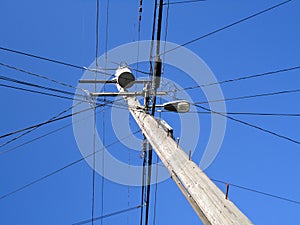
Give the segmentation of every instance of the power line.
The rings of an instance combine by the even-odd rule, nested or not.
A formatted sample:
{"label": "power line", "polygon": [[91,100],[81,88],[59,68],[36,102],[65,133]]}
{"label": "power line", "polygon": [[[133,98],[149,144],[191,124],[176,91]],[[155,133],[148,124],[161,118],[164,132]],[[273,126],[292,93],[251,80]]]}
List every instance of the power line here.
{"label": "power line", "polygon": [[76,94],[75,94],[71,92],[58,89],[48,87],[35,84],[31,82],[26,82],[12,78],[11,78],[4,76],[0,76],[0,79],[3,80],[10,82],[33,87],[40,89],[42,89],[46,90],[60,93],[73,96],[85,97],[84,95]]}
{"label": "power line", "polygon": [[[157,224],[156,223],[157,205],[157,200],[158,182],[158,156],[156,153],[156,175],[155,173],[156,179],[154,192],[153,209],[153,225]],[[168,33],[169,21],[170,0],[167,0],[167,3],[164,3],[168,6],[166,8],[165,25],[164,42],[164,47],[163,51],[165,51],[166,47],[167,37]],[[162,67],[163,71],[162,74],[164,74],[165,70],[165,66]],[[163,56],[163,63],[165,60],[165,53]],[[161,103],[161,98],[160,100],[160,105]],[[161,113],[160,116],[161,118]]]}
{"label": "power line", "polygon": [[[62,65],[78,69],[90,71],[95,72],[95,70],[93,69],[88,68],[84,66],[80,66],[73,64],[60,61],[44,57],[28,53],[3,47],[0,46],[0,50],[10,52],[16,54],[23,55],[29,57],[34,58],[45,61],[51,62],[53,63]],[[112,74],[106,73],[101,67],[101,70],[97,72],[104,74],[110,75]],[[111,69],[107,69],[105,70],[109,70]]]}
{"label": "power line", "polygon": [[[144,137],[142,144],[142,154],[141,152],[143,158],[142,171],[142,185],[141,200],[141,204],[145,204],[145,196],[146,178],[145,180],[146,172],[146,167],[147,159],[146,161],[147,155],[147,150],[146,152],[147,144],[147,140],[145,136]],[[143,223],[143,218],[144,212],[143,208],[141,208],[140,215],[140,225],[144,224]]]}
{"label": "power line", "polygon": [[[237,188],[252,192],[263,195],[274,198],[279,199],[285,201],[292,202],[290,203],[300,204],[300,201],[291,199],[290,198],[286,198],[278,195],[272,194],[265,192],[261,191],[251,188],[243,186],[228,182],[223,181],[218,179],[210,178],[211,180],[215,182],[224,184],[228,184]],[[158,162],[157,166],[166,167],[163,164],[159,163]]]}
{"label": "power line", "polygon": [[287,90],[275,92],[267,93],[258,94],[254,95],[249,95],[236,97],[221,99],[212,100],[200,102],[193,103],[196,104],[203,104],[215,102],[221,102],[230,101],[246,99],[253,98],[262,97],[278,95],[282,94],[286,94],[300,92],[300,89],[296,89],[292,90]]}
{"label": "power line", "polygon": [[125,209],[118,211],[108,214],[102,216],[96,217],[92,219],[84,220],[80,222],[76,223],[71,224],[73,225],[80,225],[89,223],[93,221],[95,221],[106,218],[121,214],[127,212],[132,211],[143,207],[146,205],[139,205],[137,206]]}
{"label": "power line", "polygon": [[[0,200],[1,200],[16,193],[29,187],[43,180],[60,172],[72,166],[77,164],[87,158],[91,157],[95,153],[92,153],[85,156],[64,166],[43,176],[28,183],[16,189],[1,196],[0,195]],[[127,136],[115,141],[96,151],[95,154],[101,151],[112,146],[113,145],[118,143],[123,140],[128,138],[133,135],[141,131],[139,130]]]}
{"label": "power line", "polygon": [[[70,97],[58,95],[50,93],[43,92],[34,90],[28,89],[23,88],[9,85],[4,84],[0,84],[0,87],[4,87],[18,90],[25,91],[27,92],[40,94],[48,96],[55,97],[63,99],[71,100],[74,101],[72,100],[83,102],[90,102],[89,100],[83,99],[72,98]],[[121,104],[118,105],[122,106]],[[103,101],[105,100],[100,100]],[[120,108],[122,107],[117,107]],[[105,101],[107,101],[106,99]]]}
{"label": "power line", "polygon": [[273,71],[270,71],[262,73],[251,75],[235,78],[225,80],[217,82],[210,83],[206,84],[193,86],[184,88],[179,90],[179,91],[192,89],[209,86],[221,84],[233,82],[249,79],[265,76],[272,75],[279,73],[287,72],[290,71],[300,69],[300,66],[296,66],[294,67],[286,68]]}
{"label": "power line", "polygon": [[[270,113],[252,112],[217,112],[220,113],[230,115],[237,115],[254,116],[270,116],[287,117],[299,117],[300,115],[300,113]],[[213,114],[213,112],[203,111],[189,111],[191,112],[186,112],[189,113],[206,114]],[[168,112],[172,113],[169,111],[161,111],[164,112]]]}
{"label": "power line", "polygon": [[158,156],[156,153],[156,172],[155,176],[156,174],[155,185],[154,197],[153,212],[154,210],[153,215],[153,225],[157,224],[156,223],[157,203],[157,199],[158,183]]}
{"label": "power line", "polygon": [[204,35],[203,35],[191,40],[184,43],[183,44],[168,50],[164,52],[160,53],[160,55],[166,54],[177,49],[190,44],[198,41],[202,39],[217,33],[227,29],[231,27],[239,24],[255,17],[265,13],[279,7],[292,1],[293,0],[288,0],[283,2],[282,2],[266,9],[258,12],[256,13],[239,20],[230,24],[215,30]]}
{"label": "power line", "polygon": [[[95,202],[95,198],[94,200],[95,192],[95,167],[96,161],[95,157],[96,145],[96,108],[93,108],[94,111],[93,116],[94,123],[93,126],[93,156],[92,163],[93,161],[92,168],[92,188],[91,207],[91,213],[92,221],[91,219],[92,225],[94,225],[94,212],[95,206],[94,208]],[[98,53],[99,25],[99,0],[96,0],[96,13],[95,32],[95,55],[96,71],[98,68]],[[95,72],[95,82],[97,79],[97,72]],[[96,82],[94,85],[94,92],[96,92]]]}
{"label": "power line", "polygon": [[17,54],[27,56],[33,58],[39,59],[41,60],[50,62],[66,66],[71,67],[78,69],[84,70],[88,69],[86,67],[80,66],[73,64],[60,61],[44,57],[43,57],[36,55],[20,51],[7,48],[3,47],[0,46],[0,50],[1,50],[14,53]]}
{"label": "power line", "polygon": [[21,144],[6,150],[0,152],[0,156],[12,151],[19,148],[24,146],[35,141],[50,135],[59,131],[68,127],[72,125],[72,123],[70,123],[66,125],[59,128],[46,133],[37,137],[27,141]]}
{"label": "power line", "polygon": [[[2,148],[8,144],[13,142],[30,133],[37,129],[39,127],[35,127],[35,128],[30,129],[16,137],[15,137],[8,141],[3,144],[0,145],[0,148]],[[83,102],[80,102],[76,103],[77,104],[71,106],[59,113],[55,116],[50,118],[50,119],[47,121],[52,120],[62,115],[73,108],[82,103]],[[0,156],[2,153],[3,152],[0,152]]]}
{"label": "power line", "polygon": [[[51,123],[68,118],[69,117],[91,110],[93,108],[89,108],[73,113],[69,114],[64,116],[58,117],[54,119],[48,120],[44,122],[29,126],[29,127],[24,128],[11,132],[5,134],[0,136],[0,139],[16,134],[21,132],[29,130],[35,128]],[[105,104],[99,104],[94,107],[98,107],[105,106]]]}
{"label": "power line", "polygon": [[300,201],[295,200],[283,197],[277,195],[271,194],[257,190],[250,188],[238,185],[231,183],[225,182],[220,180],[214,179],[210,179],[214,181],[214,182],[223,183],[221,184],[226,184],[226,183],[230,185],[231,186],[248,191],[256,193],[267,196],[274,198],[275,198],[286,201],[296,204],[300,204]]}
{"label": "power line", "polygon": [[140,45],[141,29],[142,12],[143,10],[142,11],[143,5],[143,0],[141,0],[139,1],[138,18],[138,24],[137,41],[138,41],[137,46],[137,56],[136,61],[137,61],[136,66],[137,68],[133,70],[136,72],[136,77],[138,77],[139,67],[139,57]]}
{"label": "power line", "polygon": [[[16,146],[0,152],[0,156],[12,151],[19,148],[24,146],[35,141],[40,139],[57,132],[65,128],[70,126],[75,123],[80,122],[78,121],[74,121],[76,122],[72,122],[64,126],[59,128],[46,133],[37,137],[27,141],[21,144]],[[98,113],[103,111],[103,107],[102,110],[97,112]],[[110,105],[107,105],[104,107],[108,106]]]}
{"label": "power line", "polygon": [[[14,89],[25,91],[29,92],[34,93],[50,96],[64,99],[72,100],[76,100],[76,99],[69,97],[56,95],[56,94],[47,93],[39,91],[27,89],[19,87],[17,87],[9,85],[4,84],[0,84],[1,87],[4,87]],[[85,101],[83,100],[77,100],[80,101]]]}
{"label": "power line", "polygon": [[0,62],[0,65],[4,67],[24,73],[30,75],[43,79],[50,81],[57,84],[72,88],[77,89],[83,90],[81,89],[76,87],[69,84],[68,84],[58,81],[55,80],[47,77],[46,76],[35,73],[25,70],[21,69],[17,67],[6,64]]}
{"label": "power line", "polygon": [[200,105],[194,104],[195,106],[200,108],[206,111],[213,112],[211,113],[217,114],[221,116],[225,117],[229,119],[245,125],[262,131],[266,133],[268,133],[278,137],[289,141],[298,144],[300,144],[300,141],[298,141],[296,140],[285,136],[274,132],[258,126],[252,124],[235,118],[222,113],[217,112],[206,108]]}
{"label": "power line", "polygon": [[[101,210],[100,215],[102,218],[104,211],[104,178],[105,172],[104,170],[105,166],[104,153],[102,150],[102,160],[101,164],[102,168],[101,187]],[[109,0],[107,0],[106,5],[106,12],[105,39],[105,68],[106,68],[108,60],[107,54],[108,48],[108,29],[109,11]],[[105,144],[105,111],[103,108],[102,121],[102,140],[104,146]],[[94,135],[96,135],[96,118],[95,121],[95,126]],[[105,84],[103,87],[103,91],[105,92],[105,86],[106,88]],[[103,224],[103,221],[101,217],[101,225]],[[106,100],[105,96],[104,99],[105,100]],[[97,10],[99,10],[98,7]]]}
{"label": "power line", "polygon": [[[27,89],[15,86],[8,85],[4,84],[0,84],[0,86],[8,88],[20,90],[29,92],[34,93],[50,96],[64,99],[71,100],[79,101],[84,102],[89,102],[87,98],[89,98],[88,92],[89,91],[81,89],[87,94],[85,95],[79,94],[75,94],[72,92],[70,92],[58,89],[47,87],[35,84],[22,81],[7,77],[3,76],[0,76],[0,79],[10,82],[16,83],[33,87],[40,89],[42,89],[69,95],[74,96],[82,97],[84,99],[70,98],[72,97],[63,96],[45,92],[38,91],[30,89]],[[101,101],[106,101],[105,99]]]}
{"label": "power line", "polygon": [[169,5],[180,4],[191,3],[202,2],[207,0],[187,0],[185,1],[181,1],[171,2],[167,1],[169,2],[162,4],[165,5]]}

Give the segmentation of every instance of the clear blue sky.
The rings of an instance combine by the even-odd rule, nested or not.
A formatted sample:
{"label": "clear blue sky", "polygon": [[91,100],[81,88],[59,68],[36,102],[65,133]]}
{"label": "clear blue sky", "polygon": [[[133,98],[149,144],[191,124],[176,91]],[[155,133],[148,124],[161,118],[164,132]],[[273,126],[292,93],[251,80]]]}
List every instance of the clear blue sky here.
{"label": "clear blue sky", "polygon": [[[88,0],[17,1],[1,0],[0,5],[0,46],[87,67],[95,60],[95,25],[96,1]],[[300,2],[292,1],[278,8],[186,46],[202,58],[212,70],[219,81],[287,68],[299,66]],[[300,201],[299,176],[300,145],[244,125],[228,120],[225,138],[221,150],[212,165],[205,171],[209,177],[282,197]],[[92,170],[84,160],[36,184],[0,200],[0,224],[50,224],[72,224],[91,217]],[[12,191],[76,160],[82,158],[73,134],[72,125],[64,129],[5,154],[0,154],[0,197]],[[281,1],[218,1],[208,0],[204,2],[186,4],[170,5],[169,10],[167,41],[181,44],[276,4]],[[72,105],[72,101],[8,88],[0,86],[0,93],[2,101],[0,135],[45,121]],[[230,186],[229,198],[256,224],[299,224],[300,205],[237,188]],[[156,225],[202,224],[171,179],[158,185],[157,198]],[[110,0],[108,19],[108,50],[123,44],[137,40],[138,0],[122,1]],[[225,98],[298,89],[300,84],[299,69],[288,72],[221,85]],[[0,62],[40,74],[56,80],[76,86],[83,73],[81,70],[10,53],[0,50]],[[226,102],[227,112],[296,113],[300,113],[299,93],[285,94]],[[107,214],[140,204],[141,191],[140,187],[127,187],[105,180],[104,185],[103,213]],[[257,116],[235,115],[234,117],[291,138],[300,141],[299,131],[300,123],[299,117],[275,116]],[[73,92],[73,89],[61,86],[0,66],[0,75],[28,82]],[[0,153],[48,132],[70,124],[70,118],[44,126],[24,137],[0,149]],[[141,28],[141,40],[151,40],[153,1],[144,1]],[[198,164],[208,139],[210,130],[210,115],[199,114],[201,125],[201,135],[194,159]],[[104,224],[139,224],[140,211],[136,210],[102,220]],[[136,163],[142,163],[137,152],[133,152],[118,143],[110,148],[112,154],[127,163],[129,158]],[[100,0],[99,41],[99,56],[105,52],[106,1]],[[105,143],[110,144],[117,139],[110,128],[110,109],[99,115],[98,131],[101,132],[103,118],[107,118],[106,125]],[[101,215],[101,177],[97,175],[95,190],[95,216]],[[198,88],[188,91],[195,102],[205,101],[203,93]],[[169,118],[177,116],[167,113],[162,115],[174,128],[176,135],[181,128]],[[184,88],[195,85],[178,72],[178,80]],[[165,67],[164,76],[171,79],[173,70]],[[165,33],[166,5],[164,10],[163,37]],[[151,204],[151,224],[153,224],[153,198]],[[6,81],[0,80],[0,84],[16,85]],[[224,192],[225,184],[216,183]],[[10,139],[10,137],[0,139],[0,144]],[[131,119],[133,130],[138,128]]]}

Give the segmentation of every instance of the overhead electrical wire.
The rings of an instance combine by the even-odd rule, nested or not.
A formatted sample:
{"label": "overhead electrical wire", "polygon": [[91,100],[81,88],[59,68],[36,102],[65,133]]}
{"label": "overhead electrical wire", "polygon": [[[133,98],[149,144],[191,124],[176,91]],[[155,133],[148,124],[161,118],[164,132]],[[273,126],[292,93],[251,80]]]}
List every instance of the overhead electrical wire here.
{"label": "overhead electrical wire", "polygon": [[[129,211],[130,210],[131,210],[142,207],[145,205],[140,205],[138,206],[123,210],[113,213],[105,215],[99,216],[101,217],[95,217],[95,219],[93,214],[92,219],[93,220],[86,220],[75,224],[82,224],[90,222],[96,220],[104,218],[118,214]],[[290,1],[286,1],[286,2],[280,4],[275,7],[277,7],[282,4],[284,4]],[[192,1],[184,1],[187,2],[194,2]],[[63,63],[63,65],[69,65],[64,63]],[[187,43],[183,45],[189,44],[191,43]],[[177,4],[181,3],[179,2],[177,2]],[[231,25],[228,27],[232,26],[234,25]],[[233,186],[235,185],[231,184],[229,185],[233,185]],[[175,4],[176,2],[172,3]],[[193,42],[196,41],[195,39]],[[72,65],[71,63],[69,66]],[[195,3],[196,0],[194,0]],[[52,62],[53,62],[53,60],[51,60]],[[246,188],[245,188],[246,190],[248,189]],[[1,196],[0,199],[2,199]],[[183,1],[182,3],[184,3]],[[261,14],[260,12],[259,14]],[[215,31],[214,33],[216,33]],[[54,59],[54,63],[55,61]],[[76,68],[78,68],[77,66]],[[83,68],[85,68],[84,66]],[[86,222],[87,221],[89,222]],[[85,223],[82,223],[83,222]]]}
{"label": "overhead electrical wire", "polygon": [[[19,87],[17,87],[9,85],[4,84],[0,84],[1,87],[4,87],[13,89],[20,90],[28,92],[40,94],[50,96],[64,99],[73,100],[75,99],[73,98],[64,96],[60,96],[55,94],[47,93],[39,91],[27,89]],[[77,100],[80,101],[82,100]]]}
{"label": "overhead electrical wire", "polygon": [[[235,184],[230,182],[226,182],[222,180],[218,179],[210,178],[209,179],[215,182],[225,184],[229,184],[231,186],[248,191],[263,195],[273,198],[279,199],[285,201],[296,204],[300,204],[300,201],[289,198],[283,197],[275,194],[271,194],[266,192],[251,188]],[[156,164],[161,167],[166,167],[161,163]]]}
{"label": "overhead electrical wire", "polygon": [[260,73],[257,74],[240,77],[234,78],[229,79],[217,82],[210,83],[206,84],[193,86],[180,89],[178,91],[193,89],[209,86],[222,84],[239,81],[249,79],[265,76],[273,75],[279,73],[287,72],[289,71],[296,70],[300,69],[300,66],[296,66],[294,67],[286,68],[277,70]]}
{"label": "overhead electrical wire", "polygon": [[[15,137],[0,145],[0,148],[2,148],[8,144],[9,144],[32,132],[38,128],[40,127],[36,127],[34,128],[33,128],[29,130],[28,130],[16,137]],[[76,104],[71,106],[59,113],[55,116],[50,118],[48,121],[52,120],[60,116],[77,106],[83,102],[79,102],[77,103]],[[0,152],[0,156],[2,153],[3,152]]]}
{"label": "overhead electrical wire", "polygon": [[[156,175],[156,180],[154,190],[153,209],[153,225],[157,224],[156,223],[157,207],[157,201],[158,183],[158,156],[156,153],[156,172],[155,177]],[[166,8],[165,23],[164,44],[163,51],[167,50],[166,49],[167,39],[169,24],[169,18],[170,4],[170,0],[167,0],[167,2],[161,5],[167,4],[166,5],[168,6]],[[166,65],[162,64],[162,76],[165,72],[165,66]],[[163,64],[165,61],[165,57],[166,55],[164,53],[163,58]],[[160,97],[160,104],[162,103]],[[161,118],[161,112],[160,114],[160,120]]]}
{"label": "overhead electrical wire", "polygon": [[81,225],[89,223],[92,221],[96,221],[101,219],[102,221],[102,219],[114,216],[127,212],[132,211],[143,207],[146,205],[139,205],[132,207],[118,211],[104,215],[97,217],[96,216],[93,220],[91,219],[84,220],[80,222],[74,223],[71,225]]}
{"label": "overhead electrical wire", "polygon": [[[40,139],[57,132],[76,123],[80,122],[81,120],[79,121],[75,121],[74,123],[74,121],[66,125],[51,131],[39,136],[24,142],[23,143],[13,147],[0,152],[0,156],[12,151],[19,148],[24,146],[35,141]],[[101,108],[103,109],[97,112],[98,113],[103,112],[101,111],[105,108]],[[110,105],[108,105],[108,102],[107,105],[105,107],[109,106],[110,107],[112,106]]]}
{"label": "overhead electrical wire", "polygon": [[[270,113],[252,112],[217,112],[220,113],[230,115],[236,115],[253,116],[270,116],[287,117],[300,117],[300,113]],[[212,112],[206,111],[189,111],[191,112],[186,112],[188,113],[205,114],[213,114]],[[173,112],[167,111],[161,111],[164,112],[168,112],[172,113]]]}
{"label": "overhead electrical wire", "polygon": [[155,181],[154,197],[153,210],[153,225],[157,224],[156,223],[157,207],[157,200],[158,184],[158,156],[156,153],[156,166]]}
{"label": "overhead electrical wire", "polygon": [[103,149],[108,148],[130,137],[131,136],[140,132],[140,130],[137,130],[131,134],[124,137],[109,144],[98,150],[94,153],[89,154],[64,166],[47,174],[28,183],[16,189],[5,194],[0,196],[0,200],[1,200],[10,196],[31,186],[54,175],[63,171],[64,170],[77,164],[85,159],[90,157],[99,152],[105,150]]}
{"label": "overhead electrical wire", "polygon": [[212,181],[224,184],[229,184],[231,186],[248,191],[263,195],[278,199],[282,200],[296,204],[300,205],[300,201],[295,200],[287,198],[272,194],[264,192],[250,188],[243,186],[231,183],[230,183],[215,179],[211,179]]}
{"label": "overhead electrical wire", "polygon": [[[42,126],[48,124],[61,120],[65,119],[70,117],[93,109],[94,108],[89,108],[73,113],[71,113],[67,115],[55,118],[55,119],[48,120],[44,122],[29,126],[18,130],[1,135],[0,134],[0,139],[16,134],[21,132],[25,131]],[[96,108],[101,107],[106,105],[104,104],[98,104],[95,106]]]}
{"label": "overhead electrical wire", "polygon": [[208,101],[196,102],[193,104],[203,104],[217,102],[224,102],[238,100],[254,98],[261,97],[271,96],[285,94],[295,93],[300,92],[300,89],[295,89],[293,90],[285,90],[276,92],[264,93],[260,94],[250,95],[235,97],[220,99],[210,100]]}
{"label": "overhead electrical wire", "polygon": [[0,50],[10,52],[17,54],[23,55],[26,56],[33,58],[39,59],[41,60],[50,62],[63,65],[66,66],[75,68],[79,69],[86,70],[86,67],[80,66],[73,64],[60,61],[44,57],[43,57],[36,55],[20,51],[11,49],[9,48],[1,47],[0,45]]}
{"label": "overhead electrical wire", "polygon": [[[101,205],[100,218],[101,216],[100,224],[102,225],[103,223],[102,216],[103,218],[104,208],[104,187],[105,179],[104,181],[105,171],[105,156],[103,150],[102,152],[102,158],[101,167],[102,171],[101,182]],[[106,12],[105,31],[105,64],[104,68],[108,67],[107,66],[108,60],[108,54],[107,56],[108,48],[108,37],[109,31],[108,33],[109,27],[109,0],[107,0],[106,3]],[[102,119],[102,140],[104,146],[105,144],[105,129],[106,131],[105,122],[105,111],[103,108]],[[104,84],[103,89],[104,93],[105,91],[106,87]],[[105,100],[106,100],[105,96],[104,99]],[[98,11],[100,10],[98,9],[97,9]],[[98,22],[98,17],[97,20]],[[96,124],[96,119],[95,122]]]}
{"label": "overhead electrical wire", "polygon": [[47,80],[48,81],[64,86],[76,89],[78,89],[82,90],[82,89],[69,84],[52,79],[46,76],[35,73],[22,69],[19,68],[14,66],[3,63],[0,62],[0,66],[6,67],[10,69],[18,71],[32,76]]}
{"label": "overhead electrical wire", "polygon": [[244,120],[237,119],[231,116],[221,113],[214,111],[200,105],[194,104],[192,104],[199,108],[204,109],[202,110],[208,111],[221,116],[225,117],[229,119],[237,122],[250,127],[257,129],[266,133],[268,133],[272,135],[286,140],[296,144],[300,144],[300,141],[290,138],[280,134],[266,129],[252,124],[248,122],[242,121]]}
{"label": "overhead electrical wire", "polygon": [[[16,54],[23,55],[29,57],[34,58],[45,61],[51,62],[53,63],[62,65],[78,69],[85,70],[93,72],[96,70],[89,68],[88,68],[84,66],[80,66],[73,64],[60,61],[44,57],[28,53],[3,47],[0,46],[0,50],[10,52]],[[112,74],[106,73],[102,68],[97,72],[104,74],[110,75]],[[111,69],[107,69],[105,70],[109,70]]]}
{"label": "overhead electrical wire", "polygon": [[[91,218],[92,225],[94,225],[95,204],[95,182],[96,170],[95,172],[96,164],[96,153],[95,155],[96,147],[96,129],[97,131],[96,122],[96,108],[94,105],[93,110],[93,117],[94,122],[93,127],[93,156],[92,163],[93,161],[92,168],[92,182],[91,186],[92,186],[91,206]],[[94,78],[95,82],[97,79],[98,63],[98,53],[99,25],[99,0],[96,0],[96,16],[95,41],[95,59],[96,69]],[[94,84],[94,92],[96,92],[96,82]]]}
{"label": "overhead electrical wire", "polygon": [[46,90],[60,93],[73,96],[81,97],[85,97],[84,95],[76,94],[75,94],[71,92],[49,87],[39,85],[32,82],[26,82],[12,78],[0,75],[0,80],[4,80],[10,82],[19,84],[24,85],[30,86],[35,88],[42,89]]}
{"label": "overhead electrical wire", "polygon": [[[142,171],[142,185],[141,190],[142,188],[141,195],[141,204],[145,204],[145,203],[146,195],[145,197],[146,191],[145,189],[146,185],[146,172],[147,154],[147,150],[146,152],[147,146],[147,140],[145,136],[143,137],[142,146],[142,150],[141,157],[143,158]],[[143,225],[143,221],[144,213],[143,208],[141,208],[140,215],[140,225]]]}
{"label": "overhead electrical wire", "polygon": [[42,135],[36,137],[27,141],[23,142],[23,143],[8,149],[4,150],[5,151],[0,151],[0,156],[4,155],[5,154],[15,150],[26,145],[43,138],[57,132],[66,128],[72,125],[72,123],[70,123],[61,127],[46,133]]}
{"label": "overhead electrical wire", "polygon": [[[149,211],[149,202],[150,188],[150,184],[145,182],[149,179],[146,179],[146,174],[149,176],[147,177],[151,176],[151,169],[149,174],[148,175],[149,169],[146,172],[146,166],[148,161],[148,167],[150,167],[150,164],[149,157],[152,157],[152,152],[150,144],[148,145],[146,140],[144,136],[143,148],[144,154],[143,162],[142,187],[142,195],[141,200],[143,205],[145,201],[146,206],[145,213],[145,221],[144,218],[144,212],[143,208],[141,208],[140,215],[140,225],[142,225],[144,220],[146,225],[148,224],[149,217],[148,219]],[[154,48],[155,33],[156,21],[157,9],[158,5],[157,0],[154,1],[153,16],[153,22],[152,26],[151,43],[149,61],[149,71],[150,69],[149,76],[149,80],[151,80],[154,75],[153,71],[153,67],[152,60]],[[145,98],[146,102],[146,106],[150,104],[149,103],[150,98]],[[146,152],[147,148],[148,147],[148,152],[147,150]]]}
{"label": "overhead electrical wire", "polygon": [[179,1],[169,2],[170,1],[168,0],[168,2],[166,3],[162,4],[164,5],[168,5],[183,4],[190,3],[203,2],[207,0],[193,0]]}
{"label": "overhead electrical wire", "polygon": [[210,32],[206,34],[193,39],[184,43],[180,45],[170,49],[164,52],[160,53],[160,55],[166,54],[177,49],[187,45],[191,44],[207,37],[215,34],[222,31],[232,27],[239,24],[256,17],[260,15],[275,9],[288,3],[292,1],[293,0],[287,0],[275,5],[258,12],[251,15],[243,18],[237,21],[227,25],[215,30]]}
{"label": "overhead electrical wire", "polygon": [[[28,89],[15,86],[8,85],[4,84],[0,84],[0,87],[4,87],[19,90],[34,93],[40,94],[48,96],[55,97],[63,99],[72,100],[83,102],[91,102],[86,98],[89,98],[88,94],[84,99],[81,99],[75,98],[64,96],[58,95],[50,93],[44,92]],[[101,101],[110,102],[108,101],[103,99],[97,99],[97,103],[99,100]],[[120,107],[125,105],[121,104],[116,104],[120,106],[117,108],[124,108],[126,107]],[[118,101],[120,100],[116,100],[114,102]],[[127,109],[127,107],[125,108]]]}
{"label": "overhead electrical wire", "polygon": [[136,62],[137,60],[136,67],[138,68],[134,69],[133,69],[136,73],[136,77],[138,77],[138,73],[140,72],[139,69],[139,58],[140,46],[141,30],[142,10],[143,12],[143,0],[139,0],[138,18],[138,25],[137,40],[138,44],[137,42],[137,55]]}

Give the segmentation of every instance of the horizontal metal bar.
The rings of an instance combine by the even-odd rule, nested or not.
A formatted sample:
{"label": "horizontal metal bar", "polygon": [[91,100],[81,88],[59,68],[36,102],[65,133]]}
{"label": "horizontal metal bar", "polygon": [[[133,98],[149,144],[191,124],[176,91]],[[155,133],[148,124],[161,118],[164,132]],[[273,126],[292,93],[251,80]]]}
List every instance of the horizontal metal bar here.
{"label": "horizontal metal bar", "polygon": [[[98,83],[106,83],[113,84],[117,83],[116,80],[79,80],[79,83],[93,83],[91,84]],[[148,80],[136,80],[132,82],[138,84],[143,83],[149,83],[152,81]]]}
{"label": "horizontal metal bar", "polygon": [[[96,96],[99,97],[104,96],[102,97],[109,96],[125,96],[129,97],[130,95],[130,97],[135,96],[144,96],[145,93],[143,92],[120,92],[122,93],[116,92],[98,92],[94,93],[90,93],[90,95],[96,97]],[[166,95],[169,93],[165,92],[157,92],[156,95]],[[150,95],[151,97],[151,94]]]}
{"label": "horizontal metal bar", "polygon": [[117,82],[114,80],[79,80],[79,83],[110,83],[114,84]]}

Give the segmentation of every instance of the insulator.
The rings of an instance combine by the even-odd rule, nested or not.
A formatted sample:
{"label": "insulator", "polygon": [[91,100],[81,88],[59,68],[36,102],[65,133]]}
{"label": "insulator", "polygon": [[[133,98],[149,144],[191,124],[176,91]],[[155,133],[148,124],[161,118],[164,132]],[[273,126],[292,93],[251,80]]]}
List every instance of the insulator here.
{"label": "insulator", "polygon": [[153,82],[152,86],[154,90],[157,90],[158,89],[160,85],[161,75],[162,63],[160,58],[156,58],[155,62],[154,71]]}

